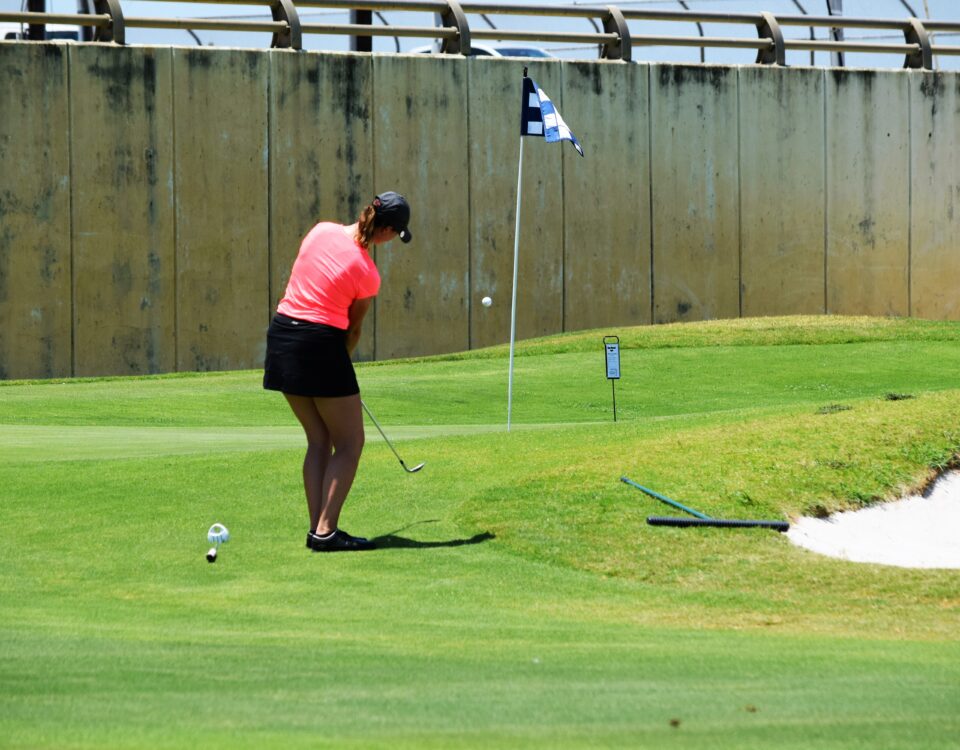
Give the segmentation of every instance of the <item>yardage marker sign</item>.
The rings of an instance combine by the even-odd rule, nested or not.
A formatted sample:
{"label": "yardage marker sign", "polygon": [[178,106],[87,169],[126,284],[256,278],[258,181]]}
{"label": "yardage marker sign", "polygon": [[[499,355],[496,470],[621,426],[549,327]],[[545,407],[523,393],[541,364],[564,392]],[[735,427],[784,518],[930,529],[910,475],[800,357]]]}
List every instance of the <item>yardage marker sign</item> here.
{"label": "yardage marker sign", "polygon": [[606,370],[606,378],[611,381],[613,405],[613,413],[614,421],[617,422],[616,413],[615,382],[621,377],[620,368],[620,360],[619,337],[614,335],[608,335],[603,338],[605,352]]}
{"label": "yardage marker sign", "polygon": [[620,362],[619,339],[612,343],[608,343],[609,337],[605,337],[604,341],[606,356],[606,363],[607,379],[620,379]]}

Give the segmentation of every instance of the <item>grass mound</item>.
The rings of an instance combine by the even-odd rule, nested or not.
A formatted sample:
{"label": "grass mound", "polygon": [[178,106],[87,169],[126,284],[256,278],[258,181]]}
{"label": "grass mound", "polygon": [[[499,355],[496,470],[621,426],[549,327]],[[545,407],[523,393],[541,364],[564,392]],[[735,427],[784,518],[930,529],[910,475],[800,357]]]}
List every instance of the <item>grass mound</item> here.
{"label": "grass mound", "polygon": [[[0,735],[10,747],[192,747],[205,736],[231,747],[951,747],[960,733],[959,573],[852,565],[793,548],[779,533],[756,530],[650,528],[644,520],[666,508],[618,480],[623,474],[712,516],[789,518],[882,501],[922,485],[960,450],[959,325],[895,320],[804,318],[695,324],[621,330],[623,379],[617,384],[618,422],[612,423],[599,331],[525,343],[516,367],[514,431],[505,434],[506,363],[502,348],[445,357],[360,365],[358,372],[366,400],[409,464],[427,461],[423,473],[406,475],[373,429],[343,521],[349,531],[379,538],[382,548],[365,554],[317,555],[305,551],[306,514],[299,481],[303,439],[278,394],[264,393],[256,372],[12,384],[0,387],[0,602]],[[214,566],[204,562],[206,528],[218,520],[233,532]]]}

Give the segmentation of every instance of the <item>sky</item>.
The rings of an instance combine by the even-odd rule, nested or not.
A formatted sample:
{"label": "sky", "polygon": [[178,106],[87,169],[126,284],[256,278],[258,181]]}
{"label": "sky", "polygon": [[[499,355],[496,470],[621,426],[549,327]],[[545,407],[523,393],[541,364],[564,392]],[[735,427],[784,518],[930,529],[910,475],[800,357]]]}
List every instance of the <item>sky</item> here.
{"label": "sky", "polygon": [[[126,17],[233,18],[271,20],[267,6],[237,5],[120,0]],[[960,3],[955,0],[841,0],[844,16],[853,17],[904,19],[911,15],[907,5],[921,18],[960,22]],[[269,33],[198,31],[192,35],[186,31],[128,28],[127,35],[129,44],[193,45],[263,48],[270,46]],[[798,4],[810,15],[827,15],[827,0],[686,0],[685,4],[693,11],[736,12],[770,11],[776,15],[801,15]],[[496,28],[589,33],[595,30],[586,19],[501,15],[487,17]],[[634,61],[700,62],[700,48],[664,47],[634,47]],[[558,57],[572,59],[596,59],[596,46],[575,43],[483,42],[491,46],[521,45],[539,47]],[[700,33],[694,23],[650,22],[643,25],[633,20],[630,28],[635,33],[696,37]],[[383,11],[374,21],[376,25],[434,26],[433,13]],[[845,63],[847,67],[901,68],[903,56],[866,53],[847,53]],[[298,8],[302,22],[348,24],[350,11],[319,8]],[[433,40],[414,38],[374,37],[374,52],[405,52],[428,44]],[[754,62],[755,51],[708,48],[705,53],[707,63],[737,64]],[[349,37],[305,34],[304,49],[341,51],[349,49]],[[703,25],[704,36],[757,37],[752,26],[709,23]],[[844,33],[851,40],[903,42],[899,32],[847,28]],[[682,9],[679,0],[625,0],[611,3],[625,9]],[[49,12],[76,13],[76,0],[47,0]],[[572,3],[561,0],[525,0],[525,5],[566,4],[606,5],[610,0],[578,0]],[[960,56],[936,56],[937,69],[960,70]],[[790,51],[787,58],[788,65],[811,65],[810,52]],[[936,33],[934,43],[960,47],[960,33]],[[786,38],[810,38],[810,27],[783,27]],[[487,19],[471,13],[467,18],[472,29],[490,29]],[[0,0],[0,10],[17,11],[25,0]],[[830,65],[830,53],[816,53],[812,62],[816,65]],[[814,29],[817,39],[827,39],[827,28]]]}

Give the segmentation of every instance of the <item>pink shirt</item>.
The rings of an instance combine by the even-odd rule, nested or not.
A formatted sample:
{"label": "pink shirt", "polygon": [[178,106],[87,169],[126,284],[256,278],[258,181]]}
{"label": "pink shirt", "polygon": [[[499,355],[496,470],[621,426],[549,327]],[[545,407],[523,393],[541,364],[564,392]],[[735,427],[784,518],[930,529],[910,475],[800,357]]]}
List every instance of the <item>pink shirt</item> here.
{"label": "pink shirt", "polygon": [[348,309],[355,300],[375,296],[380,288],[380,275],[374,263],[365,249],[357,243],[342,224],[323,222],[313,227],[302,242],[283,298],[278,305],[277,312],[289,317],[328,325],[345,330],[349,328]]}

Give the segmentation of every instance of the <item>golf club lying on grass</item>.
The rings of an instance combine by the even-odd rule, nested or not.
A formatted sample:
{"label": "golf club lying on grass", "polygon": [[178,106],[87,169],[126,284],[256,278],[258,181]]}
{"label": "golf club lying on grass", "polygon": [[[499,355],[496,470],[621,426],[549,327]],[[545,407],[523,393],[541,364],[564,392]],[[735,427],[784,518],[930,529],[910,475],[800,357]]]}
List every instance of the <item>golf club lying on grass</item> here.
{"label": "golf club lying on grass", "polygon": [[647,524],[654,526],[692,527],[701,526],[727,528],[766,528],[775,530],[782,533],[789,530],[789,522],[774,520],[759,520],[717,519],[682,504],[641,485],[624,476],[621,481],[632,486],[646,494],[671,506],[690,514],[693,518],[658,517],[654,516],[647,517]]}
{"label": "golf club lying on grass", "polygon": [[682,528],[699,526],[737,528],[765,528],[775,530],[782,533],[789,530],[789,523],[785,521],[767,520],[749,520],[708,518],[707,519],[648,516],[647,523],[652,526],[669,526]]}
{"label": "golf club lying on grass", "polygon": [[368,417],[372,420],[385,441],[399,461],[404,470],[409,473],[415,473],[419,471],[424,467],[425,463],[423,462],[411,468],[408,468],[393,446],[376,419],[361,398],[361,404]]}

